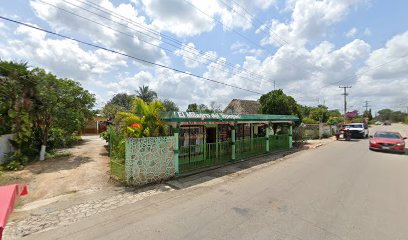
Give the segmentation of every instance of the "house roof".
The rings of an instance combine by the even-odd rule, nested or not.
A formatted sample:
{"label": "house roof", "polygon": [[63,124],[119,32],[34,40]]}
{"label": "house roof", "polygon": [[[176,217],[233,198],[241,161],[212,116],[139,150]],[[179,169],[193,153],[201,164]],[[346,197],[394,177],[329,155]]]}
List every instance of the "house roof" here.
{"label": "house roof", "polygon": [[237,114],[215,113],[207,113],[185,112],[166,112],[161,115],[162,120],[169,123],[172,122],[178,123],[183,122],[193,122],[197,123],[208,122],[290,122],[299,121],[299,118],[297,116],[287,115],[278,115],[256,114]]}
{"label": "house roof", "polygon": [[260,104],[259,101],[251,100],[233,99],[224,110],[224,113],[246,114],[255,114],[259,113]]}

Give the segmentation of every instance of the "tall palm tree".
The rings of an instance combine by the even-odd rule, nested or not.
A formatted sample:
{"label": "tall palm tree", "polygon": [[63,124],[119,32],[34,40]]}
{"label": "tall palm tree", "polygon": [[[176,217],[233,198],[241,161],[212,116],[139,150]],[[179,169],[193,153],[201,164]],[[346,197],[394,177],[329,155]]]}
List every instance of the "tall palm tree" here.
{"label": "tall palm tree", "polygon": [[148,103],[137,97],[132,104],[131,112],[119,112],[117,115],[117,119],[121,124],[121,129],[124,134],[128,137],[153,137],[160,136],[164,135],[165,131],[165,126],[164,122],[160,118],[160,113],[164,108],[163,104],[159,101],[153,101]]}
{"label": "tall palm tree", "polygon": [[149,103],[156,99],[157,97],[157,93],[149,88],[148,86],[142,85],[142,86],[138,88],[140,89],[136,91],[137,95],[137,97],[141,99],[145,102]]}

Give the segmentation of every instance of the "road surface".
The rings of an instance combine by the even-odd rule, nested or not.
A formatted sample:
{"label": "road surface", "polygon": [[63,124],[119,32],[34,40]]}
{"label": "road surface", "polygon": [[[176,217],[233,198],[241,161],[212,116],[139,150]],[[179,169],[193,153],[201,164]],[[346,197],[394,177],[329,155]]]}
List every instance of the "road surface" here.
{"label": "road surface", "polygon": [[[300,152],[286,160],[251,173],[234,178],[229,181],[209,186],[168,192],[88,218],[68,226],[41,233],[30,235],[27,239],[174,239],[286,239],[292,240],[367,239],[408,239],[408,155],[393,154],[368,151],[368,139],[346,142],[334,142],[316,149]],[[403,136],[408,136],[408,127],[400,125],[373,127],[371,133],[377,129],[393,129],[403,132]]]}

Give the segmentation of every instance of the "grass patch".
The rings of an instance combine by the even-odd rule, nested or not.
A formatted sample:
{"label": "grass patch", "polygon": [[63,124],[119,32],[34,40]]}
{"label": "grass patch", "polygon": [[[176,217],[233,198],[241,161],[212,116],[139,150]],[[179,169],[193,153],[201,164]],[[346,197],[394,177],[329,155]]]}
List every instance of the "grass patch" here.
{"label": "grass patch", "polygon": [[19,177],[12,176],[12,172],[5,172],[1,170],[0,171],[0,185],[5,185],[14,183],[21,182],[22,178],[21,180]]}

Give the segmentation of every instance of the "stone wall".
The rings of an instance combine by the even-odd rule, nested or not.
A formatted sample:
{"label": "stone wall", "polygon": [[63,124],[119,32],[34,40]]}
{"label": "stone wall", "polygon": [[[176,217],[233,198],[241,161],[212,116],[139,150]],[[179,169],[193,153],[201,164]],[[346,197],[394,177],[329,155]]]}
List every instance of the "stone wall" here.
{"label": "stone wall", "polygon": [[174,177],[176,172],[174,148],[175,146],[175,138],[172,136],[168,137],[133,138],[126,141],[126,176],[128,184],[133,185],[142,185],[150,183],[158,182]]}

